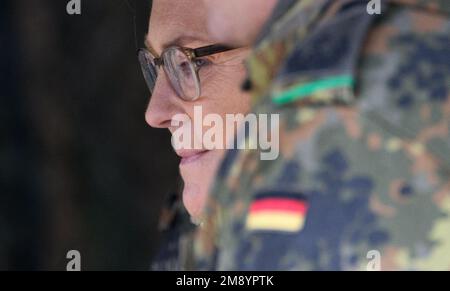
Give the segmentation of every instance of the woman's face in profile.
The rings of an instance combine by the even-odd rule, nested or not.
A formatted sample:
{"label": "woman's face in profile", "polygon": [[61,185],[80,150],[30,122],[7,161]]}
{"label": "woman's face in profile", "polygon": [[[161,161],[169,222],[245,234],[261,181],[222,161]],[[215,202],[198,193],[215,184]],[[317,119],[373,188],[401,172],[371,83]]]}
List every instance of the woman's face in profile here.
{"label": "woman's face in profile", "polygon": [[[192,124],[203,124],[203,120],[198,120],[199,114],[194,115],[194,108],[201,108],[203,118],[209,114],[218,114],[224,121],[226,114],[248,113],[250,100],[248,95],[241,92],[240,88],[246,76],[244,61],[249,52],[243,48],[209,56],[202,59],[199,63],[199,73],[201,88],[201,96],[194,101],[185,101],[178,96],[163,70],[159,70],[157,81],[146,112],[146,120],[149,125],[156,128],[167,128],[173,135],[180,128],[171,124],[174,117],[181,114],[188,116]],[[174,1],[160,0],[154,0],[151,14],[149,30],[146,42],[159,57],[164,49],[173,45],[190,48],[196,48],[215,44],[206,27],[207,16],[203,1],[191,0],[178,0]],[[217,169],[224,154],[224,149],[207,150],[203,143],[195,148],[176,148],[176,152],[180,157],[180,172],[184,182],[183,199],[184,204],[191,216],[195,218],[200,216],[205,204],[209,189],[214,179]],[[201,136],[209,127],[202,126],[202,132],[197,132],[192,125],[193,130],[189,133],[194,141],[194,135]],[[224,127],[223,133],[227,132]]]}

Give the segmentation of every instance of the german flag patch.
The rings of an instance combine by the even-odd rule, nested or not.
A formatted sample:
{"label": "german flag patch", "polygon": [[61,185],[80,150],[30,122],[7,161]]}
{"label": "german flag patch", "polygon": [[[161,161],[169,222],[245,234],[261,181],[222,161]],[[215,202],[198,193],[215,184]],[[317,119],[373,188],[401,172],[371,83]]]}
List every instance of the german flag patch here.
{"label": "german flag patch", "polygon": [[297,194],[283,193],[268,193],[266,194],[258,195],[253,201],[250,206],[248,215],[246,221],[246,229],[253,231],[272,231],[297,232],[303,229],[306,215],[308,208],[308,204],[304,198],[304,197]]}

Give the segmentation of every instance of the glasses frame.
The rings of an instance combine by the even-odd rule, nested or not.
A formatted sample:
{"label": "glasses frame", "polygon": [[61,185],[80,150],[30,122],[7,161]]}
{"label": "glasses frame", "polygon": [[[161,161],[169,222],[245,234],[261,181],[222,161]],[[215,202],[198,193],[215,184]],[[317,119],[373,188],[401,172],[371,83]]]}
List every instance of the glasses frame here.
{"label": "glasses frame", "polygon": [[[196,81],[198,88],[199,88],[197,96],[191,99],[185,96],[180,96],[181,92],[177,92],[178,97],[184,100],[189,101],[194,101],[201,96],[201,81],[198,73],[200,69],[195,62],[197,59],[237,49],[230,47],[218,44],[209,45],[197,48],[190,48],[178,46],[171,46],[163,50],[160,57],[156,55],[150,48],[142,48],[138,50],[138,57],[142,51],[149,53],[155,66],[157,76],[151,89],[148,81],[146,80],[147,85],[151,93],[153,94],[153,90],[158,76],[158,71],[162,66],[167,76],[169,74],[164,62],[164,55],[171,50],[175,49],[181,51],[188,59],[193,68],[194,68]],[[142,66],[149,66],[152,64],[144,64],[139,60],[142,70],[151,70],[151,68],[145,68]],[[174,84],[170,83],[172,87],[175,87]],[[169,81],[173,78],[168,77]]]}

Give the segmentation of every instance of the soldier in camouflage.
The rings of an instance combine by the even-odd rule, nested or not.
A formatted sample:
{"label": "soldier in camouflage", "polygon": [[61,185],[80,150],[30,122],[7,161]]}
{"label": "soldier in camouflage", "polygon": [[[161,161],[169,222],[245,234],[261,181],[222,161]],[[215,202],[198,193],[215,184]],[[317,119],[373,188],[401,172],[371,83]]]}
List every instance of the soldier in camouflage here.
{"label": "soldier in camouflage", "polygon": [[[198,233],[195,249],[198,269],[231,270],[365,270],[369,267],[384,270],[450,270],[450,2],[446,0],[385,0],[380,15],[369,15],[366,0],[287,0],[280,2],[257,44],[254,53],[248,61],[250,86],[254,97],[253,112],[280,114],[280,157],[274,161],[261,161],[259,150],[230,150],[222,164]],[[219,9],[217,1],[205,1],[213,4],[211,9]],[[369,265],[378,254],[380,260],[374,265]]]}

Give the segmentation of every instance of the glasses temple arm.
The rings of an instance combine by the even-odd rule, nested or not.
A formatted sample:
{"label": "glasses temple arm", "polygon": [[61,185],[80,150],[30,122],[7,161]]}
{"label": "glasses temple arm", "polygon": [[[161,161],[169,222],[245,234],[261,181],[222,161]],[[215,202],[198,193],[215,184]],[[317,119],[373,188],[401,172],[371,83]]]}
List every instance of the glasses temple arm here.
{"label": "glasses temple arm", "polygon": [[226,46],[220,45],[209,45],[211,46],[207,46],[199,48],[193,50],[194,56],[195,57],[197,58],[211,55],[215,54],[220,53],[234,49],[234,48]]}

